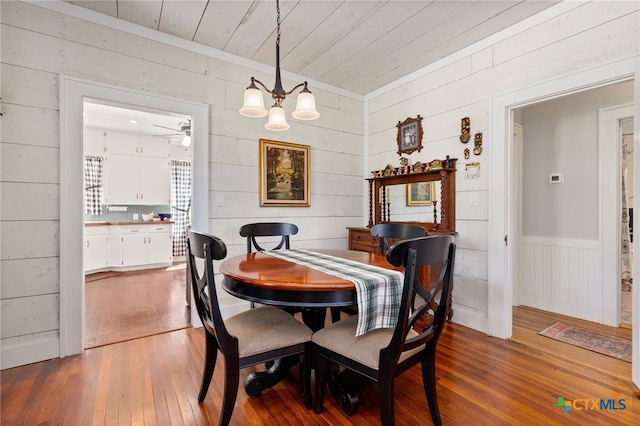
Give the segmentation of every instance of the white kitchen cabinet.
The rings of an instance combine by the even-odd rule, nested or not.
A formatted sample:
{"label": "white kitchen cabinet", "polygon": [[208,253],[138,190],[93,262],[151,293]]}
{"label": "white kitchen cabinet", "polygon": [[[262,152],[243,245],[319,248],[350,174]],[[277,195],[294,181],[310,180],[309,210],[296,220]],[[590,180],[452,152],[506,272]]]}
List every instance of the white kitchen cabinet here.
{"label": "white kitchen cabinet", "polygon": [[149,157],[162,158],[166,159],[171,157],[171,150],[170,139],[161,137],[155,137],[147,135],[140,135],[139,140],[140,154]]}
{"label": "white kitchen cabinet", "polygon": [[85,155],[89,155],[104,156],[105,154],[104,135],[104,131],[99,129],[93,128],[89,128],[85,127],[83,130],[83,147]]}
{"label": "white kitchen cabinet", "polygon": [[104,143],[108,154],[133,155],[141,155],[151,157],[168,159],[170,156],[170,139],[145,135],[113,131],[105,131]]}
{"label": "white kitchen cabinet", "polygon": [[147,243],[147,264],[154,264],[172,262],[174,257],[172,256],[173,250],[172,225],[148,225]]}
{"label": "white kitchen cabinet", "polygon": [[147,237],[145,232],[141,229],[131,229],[129,230],[123,230],[121,236],[120,253],[120,266],[126,267],[129,266],[135,266],[147,264]]}
{"label": "white kitchen cabinet", "polygon": [[95,272],[109,267],[110,262],[109,237],[109,226],[89,226],[84,228],[84,265],[85,273]]}
{"label": "white kitchen cabinet", "polygon": [[107,186],[107,204],[151,205],[169,205],[171,197],[170,180],[170,161],[166,159],[138,156],[111,154],[107,156],[106,166]]}
{"label": "white kitchen cabinet", "polygon": [[172,224],[153,223],[151,224],[112,226],[112,233],[111,256],[116,260],[113,266],[119,268],[137,269],[137,267],[150,267],[160,265],[169,265],[173,262],[172,251]]}
{"label": "white kitchen cabinet", "polygon": [[139,157],[139,184],[140,198],[142,204],[153,205],[170,205],[171,201],[171,173],[170,160],[166,159],[145,157]]}

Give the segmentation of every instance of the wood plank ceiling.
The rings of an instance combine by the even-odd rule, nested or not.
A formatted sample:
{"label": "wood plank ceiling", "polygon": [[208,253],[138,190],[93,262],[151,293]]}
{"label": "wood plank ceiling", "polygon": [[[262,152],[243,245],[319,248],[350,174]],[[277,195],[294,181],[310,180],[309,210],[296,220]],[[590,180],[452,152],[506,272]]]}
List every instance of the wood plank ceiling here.
{"label": "wood plank ceiling", "polygon": [[[402,1],[344,0],[281,0],[281,69],[355,93],[364,95],[409,74],[558,3],[558,1],[503,1],[483,0],[479,1],[425,0]],[[64,0],[70,3],[261,63],[275,66],[276,18],[276,5],[274,0],[142,0]]]}

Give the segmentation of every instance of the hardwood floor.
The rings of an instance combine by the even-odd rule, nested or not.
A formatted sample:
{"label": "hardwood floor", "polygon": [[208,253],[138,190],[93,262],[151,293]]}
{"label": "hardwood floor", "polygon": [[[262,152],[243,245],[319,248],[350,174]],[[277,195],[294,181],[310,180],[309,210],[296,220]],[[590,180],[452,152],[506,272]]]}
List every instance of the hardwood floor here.
{"label": "hardwood floor", "polygon": [[[640,417],[640,401],[634,395],[635,389],[630,379],[631,364],[537,335],[538,331],[557,320],[557,316],[526,308],[515,308],[514,313],[514,339],[508,340],[496,339],[456,324],[446,326],[440,341],[437,361],[438,397],[443,423],[447,425],[547,425],[558,424],[637,425]],[[202,329],[188,328],[86,350],[82,354],[1,371],[1,417],[3,425],[52,424],[85,425],[91,424],[198,425],[217,424],[222,397],[223,363],[221,359],[204,404],[197,403],[204,349]],[[375,385],[362,381],[354,382],[361,401],[359,412],[347,417],[329,394],[325,401],[325,410],[317,415],[304,408],[299,390],[297,367],[283,381],[257,398],[250,398],[240,389],[231,425],[362,425],[379,424]],[[401,425],[430,424],[430,417],[423,390],[419,366],[397,377],[395,394],[396,424]],[[566,414],[556,405],[559,396],[571,401],[579,399],[615,400],[618,409],[620,400],[624,400],[625,410],[571,410]],[[628,335],[629,330],[596,326],[598,330],[621,336]],[[241,370],[241,383],[251,371],[258,371],[258,367]]]}
{"label": "hardwood floor", "polygon": [[91,348],[180,329],[190,327],[190,311],[186,304],[185,297],[186,275],[185,264],[179,264],[172,267],[126,272],[93,274],[85,278],[85,349]]}

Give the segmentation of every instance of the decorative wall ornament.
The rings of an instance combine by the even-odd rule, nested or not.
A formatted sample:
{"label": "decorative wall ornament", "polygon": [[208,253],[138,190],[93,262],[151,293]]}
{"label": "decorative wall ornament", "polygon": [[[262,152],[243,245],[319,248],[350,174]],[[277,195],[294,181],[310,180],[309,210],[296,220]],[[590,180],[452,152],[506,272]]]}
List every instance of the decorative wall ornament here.
{"label": "decorative wall ornament", "polygon": [[435,159],[429,163],[428,166],[427,170],[431,171],[440,170],[444,167],[443,166],[442,161],[438,159]]}
{"label": "decorative wall ornament", "polygon": [[404,157],[401,157],[400,159],[400,163],[401,167],[400,169],[402,174],[406,174],[409,173],[409,165],[408,158]]}
{"label": "decorative wall ornament", "polygon": [[469,148],[465,148],[464,153],[464,157],[465,159],[469,159],[470,157],[470,152]]}
{"label": "decorative wall ornament", "polygon": [[469,117],[465,117],[461,119],[461,134],[459,138],[462,143],[467,143],[470,139],[470,121]]}
{"label": "decorative wall ornament", "polygon": [[396,170],[395,166],[394,168],[391,164],[388,164],[383,171],[383,176],[394,176],[397,174]]}
{"label": "decorative wall ornament", "polygon": [[480,155],[482,152],[482,134],[481,132],[474,134],[474,147],[475,145],[473,152],[475,155]]}
{"label": "decorative wall ornament", "polygon": [[270,140],[259,139],[259,164],[260,206],[310,206],[310,146]]}
{"label": "decorative wall ornament", "polygon": [[408,118],[402,122],[398,122],[397,126],[398,130],[397,139],[398,149],[397,153],[400,154],[404,153],[409,154],[415,151],[421,152],[422,146],[422,142],[423,132],[421,122],[422,118],[419,114],[416,119]]}
{"label": "decorative wall ornament", "polygon": [[466,163],[465,166],[465,178],[470,179],[475,179],[480,178],[480,163],[478,162],[473,162],[471,163]]}

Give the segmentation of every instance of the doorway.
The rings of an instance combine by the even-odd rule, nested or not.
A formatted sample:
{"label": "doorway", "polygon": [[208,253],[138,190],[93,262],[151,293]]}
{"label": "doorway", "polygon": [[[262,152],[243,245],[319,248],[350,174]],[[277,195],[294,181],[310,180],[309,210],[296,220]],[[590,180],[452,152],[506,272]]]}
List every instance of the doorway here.
{"label": "doorway", "polygon": [[[186,269],[185,265],[186,233],[189,223],[192,194],[191,181],[191,116],[93,99],[86,99],[83,105],[83,144],[85,165],[84,205],[85,234],[91,230],[91,236],[85,236],[87,252],[92,252],[85,260],[85,323],[84,348],[87,349],[175,330],[190,326],[190,311],[186,300]],[[143,245],[136,244],[141,236],[124,232],[142,232]],[[164,233],[147,234],[147,229],[162,229]],[[136,250],[135,256],[127,255],[129,245]],[[138,191],[144,195],[138,200]],[[155,215],[150,221],[142,220]]]}
{"label": "doorway", "polygon": [[[621,198],[617,193],[621,171],[617,156],[621,154],[619,133],[598,132],[604,127],[600,121],[603,110],[609,116],[618,110],[614,106],[633,99],[633,82],[622,82],[538,103],[516,110],[515,115],[524,126],[524,138],[521,171],[522,178],[521,233],[518,237],[518,271],[514,303],[610,326],[617,327],[620,323],[620,272],[608,262],[615,261],[618,266],[622,255],[619,245],[607,251],[606,243],[621,233],[609,224],[620,224],[620,216],[610,216],[611,210],[603,206],[619,206]],[[614,124],[618,127],[617,117],[611,116]]]}
{"label": "doorway", "polygon": [[[192,225],[200,229],[208,229],[208,207],[209,109],[208,105],[161,96],[102,84],[65,76],[60,76],[60,138],[61,142],[60,151],[60,302],[60,357],[81,353],[83,349],[84,323],[85,307],[83,253],[82,243],[84,222],[83,217],[83,171],[82,121],[83,103],[86,98],[97,99],[165,111],[174,111],[192,118],[193,167],[192,171],[193,181]],[[192,311],[191,322],[195,327],[201,324],[197,315]]]}
{"label": "doorway", "polygon": [[[516,274],[517,256],[516,252],[518,233],[517,209],[512,201],[516,199],[515,184],[519,170],[515,160],[515,153],[509,142],[512,131],[513,116],[516,109],[537,103],[541,101],[560,97],[570,93],[576,93],[618,82],[634,81],[634,116],[638,115],[637,62],[636,58],[628,58],[557,78],[493,98],[491,104],[491,123],[493,147],[490,153],[491,163],[489,193],[492,201],[489,206],[489,253],[488,276],[490,284],[488,295],[488,334],[496,337],[507,338],[511,337],[513,324],[512,311]],[[633,360],[638,359],[639,348],[635,341],[640,338],[634,326],[633,334],[634,346]],[[636,384],[640,384],[640,369],[634,361],[632,379]],[[638,323],[638,313],[636,309],[633,313],[634,324]],[[638,292],[633,293],[634,305],[639,301]],[[638,148],[633,155],[638,162]],[[634,261],[637,272],[638,261],[637,257]],[[637,135],[634,143],[638,144]],[[615,242],[619,245],[620,239]],[[637,120],[634,125],[638,126]]]}

